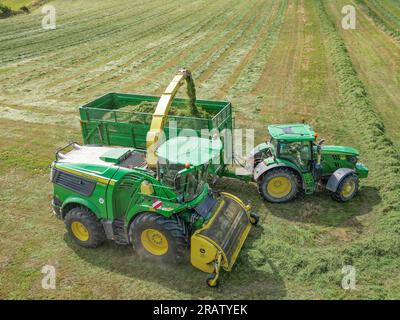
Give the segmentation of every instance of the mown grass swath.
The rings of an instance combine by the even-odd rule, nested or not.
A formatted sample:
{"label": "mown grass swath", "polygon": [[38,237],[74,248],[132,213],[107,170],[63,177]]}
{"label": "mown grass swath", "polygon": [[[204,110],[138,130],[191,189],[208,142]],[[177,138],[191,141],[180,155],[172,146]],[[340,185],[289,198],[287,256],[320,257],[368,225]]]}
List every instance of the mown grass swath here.
{"label": "mown grass swath", "polygon": [[248,51],[250,46],[254,45],[255,42],[260,41],[261,33],[261,29],[269,29],[269,22],[277,4],[276,0],[264,2],[262,1],[253,4],[253,11],[256,13],[246,25],[233,40],[219,50],[213,57],[213,61],[206,66],[199,80],[203,87],[211,88],[215,88],[225,82],[230,81],[226,79],[235,69],[236,65],[240,63],[241,59]]}
{"label": "mown grass swath", "polygon": [[400,257],[400,214],[400,206],[399,202],[400,192],[400,157],[391,140],[386,136],[384,124],[375,111],[365,86],[359,78],[353,66],[344,42],[337,32],[334,22],[330,21],[323,2],[313,1],[318,9],[326,37],[326,45],[329,50],[342,99],[342,106],[350,118],[357,124],[354,128],[363,139],[362,148],[369,153],[369,157],[375,159],[374,167],[379,173],[375,179],[376,185],[380,192],[384,205],[378,218],[379,224],[373,236],[353,245],[345,250],[347,262],[351,263],[358,259],[362,259],[363,267],[367,268],[371,258],[391,259]]}
{"label": "mown grass swath", "polygon": [[384,3],[383,1],[367,0],[368,1],[362,0],[356,0],[356,3],[360,4],[365,11],[374,21],[382,30],[394,38],[398,41],[400,41],[400,16],[394,15]]}
{"label": "mown grass swath", "polygon": [[277,15],[274,21],[271,26],[267,36],[263,44],[259,49],[254,57],[246,66],[240,74],[238,82],[234,86],[234,88],[239,90],[244,93],[245,92],[250,92],[256,85],[261,75],[264,68],[266,62],[273,49],[276,45],[278,40],[280,30],[285,17],[285,12],[287,8],[288,1],[284,0],[285,1],[281,1],[280,7]]}

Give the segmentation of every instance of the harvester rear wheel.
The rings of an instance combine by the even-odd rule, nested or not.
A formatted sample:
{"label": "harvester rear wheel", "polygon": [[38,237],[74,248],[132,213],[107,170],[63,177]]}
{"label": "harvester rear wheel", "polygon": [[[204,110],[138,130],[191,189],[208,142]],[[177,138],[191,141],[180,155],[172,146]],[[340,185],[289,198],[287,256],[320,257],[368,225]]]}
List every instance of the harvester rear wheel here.
{"label": "harvester rear wheel", "polygon": [[69,234],[73,240],[83,247],[91,248],[95,248],[105,241],[106,238],[103,226],[97,217],[88,209],[84,207],[75,207],[66,214],[64,222]]}
{"label": "harvester rear wheel", "polygon": [[295,198],[298,192],[299,188],[299,181],[297,175],[289,169],[281,168],[276,169],[272,169],[266,172],[261,179],[258,185],[259,191],[266,201],[277,203],[287,202]]}
{"label": "harvester rear wheel", "polygon": [[357,175],[353,173],[344,178],[340,183],[338,187],[336,192],[332,192],[331,195],[333,199],[339,202],[345,202],[349,201],[354,198],[354,197],[358,191],[359,187],[359,179]]}
{"label": "harvester rear wheel", "polygon": [[129,229],[129,239],[135,251],[143,258],[156,262],[174,263],[179,261],[186,256],[188,245],[188,238],[186,225],[178,216],[174,216],[167,218],[161,215],[153,213],[143,213],[133,220]]}

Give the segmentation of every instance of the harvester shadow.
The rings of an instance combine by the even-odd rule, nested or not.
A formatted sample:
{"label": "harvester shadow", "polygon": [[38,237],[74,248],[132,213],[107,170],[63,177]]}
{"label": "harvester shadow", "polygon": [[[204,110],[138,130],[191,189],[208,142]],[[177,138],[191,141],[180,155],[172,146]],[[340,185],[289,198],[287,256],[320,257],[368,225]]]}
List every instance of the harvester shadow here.
{"label": "harvester shadow", "polygon": [[172,296],[168,298],[185,298],[240,299],[281,299],[286,296],[286,289],[282,278],[271,261],[265,259],[263,263],[268,271],[261,271],[253,267],[248,256],[253,243],[262,233],[262,227],[254,227],[231,273],[221,271],[221,285],[217,288],[209,288],[206,283],[207,274],[199,271],[191,266],[188,258],[179,265],[166,265],[154,264],[140,259],[133,252],[131,246],[121,246],[109,241],[96,249],[87,249],[79,246],[65,233],[64,240],[69,247],[82,259],[94,265],[110,272],[120,274],[132,279],[132,291],[139,281],[144,281],[154,283],[163,288],[170,288],[174,293],[179,292],[178,296]]}
{"label": "harvester shadow", "polygon": [[274,204],[265,202],[264,206],[272,215],[292,221],[299,222],[316,224],[333,227],[351,226],[358,228],[362,228],[361,224],[357,223],[355,217],[365,215],[372,212],[373,208],[382,201],[377,188],[365,186],[360,191],[354,199],[346,203],[341,203],[334,201],[326,191],[320,191],[310,196],[300,196],[292,202],[281,204]]}

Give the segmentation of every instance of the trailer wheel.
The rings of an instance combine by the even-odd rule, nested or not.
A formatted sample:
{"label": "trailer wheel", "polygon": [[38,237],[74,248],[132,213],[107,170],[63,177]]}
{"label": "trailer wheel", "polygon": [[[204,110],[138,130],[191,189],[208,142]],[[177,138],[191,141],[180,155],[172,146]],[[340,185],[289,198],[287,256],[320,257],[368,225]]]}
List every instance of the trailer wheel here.
{"label": "trailer wheel", "polygon": [[258,184],[259,191],[266,201],[277,203],[287,202],[295,198],[298,192],[299,188],[299,182],[298,178],[296,174],[290,170],[283,168],[279,168],[277,169],[273,169],[268,171],[263,175]]}
{"label": "trailer wheel", "polygon": [[93,213],[88,209],[84,207],[75,207],[66,214],[64,222],[69,234],[74,241],[80,245],[84,247],[90,248],[94,248],[98,246],[105,241],[106,237],[105,234],[104,229],[101,223]]}
{"label": "trailer wheel", "polygon": [[331,192],[331,195],[333,199],[339,202],[345,202],[349,201],[354,198],[354,197],[357,193],[359,188],[359,179],[357,175],[353,173],[344,178],[340,183],[338,187],[336,192]]}
{"label": "trailer wheel", "polygon": [[153,213],[143,213],[133,220],[129,229],[129,239],[136,253],[137,253],[144,258],[156,262],[174,263],[179,261],[187,255],[188,241],[187,229],[185,224],[179,217],[175,215],[169,218]]}

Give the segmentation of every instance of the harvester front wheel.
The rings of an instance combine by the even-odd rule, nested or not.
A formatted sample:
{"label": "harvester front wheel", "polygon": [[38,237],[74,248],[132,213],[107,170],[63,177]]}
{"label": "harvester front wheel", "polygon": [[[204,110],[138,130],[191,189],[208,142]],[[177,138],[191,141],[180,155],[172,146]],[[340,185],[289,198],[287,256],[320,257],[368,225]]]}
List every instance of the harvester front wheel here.
{"label": "harvester front wheel", "polygon": [[83,247],[91,248],[95,248],[105,241],[106,237],[105,234],[104,229],[101,223],[93,213],[89,209],[82,207],[77,207],[72,209],[66,214],[64,222],[69,234],[73,240]]}
{"label": "harvester front wheel", "polygon": [[253,225],[257,225],[259,221],[259,215],[253,212],[250,212],[250,223]]}
{"label": "harvester front wheel", "polygon": [[278,168],[266,172],[261,179],[258,185],[259,191],[266,201],[276,203],[280,203],[287,202],[295,198],[298,192],[299,188],[299,183],[298,178],[296,174],[290,170],[283,168]]}
{"label": "harvester front wheel", "polygon": [[336,192],[332,192],[331,195],[333,199],[339,202],[345,202],[349,201],[354,198],[354,197],[358,191],[359,187],[359,179],[357,175],[353,173],[344,178],[340,183],[338,187]]}
{"label": "harvester front wheel", "polygon": [[143,213],[133,220],[130,226],[129,233],[129,239],[136,253],[137,253],[144,258],[156,262],[175,263],[187,255],[188,242],[187,229],[185,224],[178,216],[174,216],[167,218],[161,215],[153,213]]}
{"label": "harvester front wheel", "polygon": [[216,274],[212,274],[207,278],[206,282],[209,287],[215,288],[219,286],[219,279],[217,275]]}

